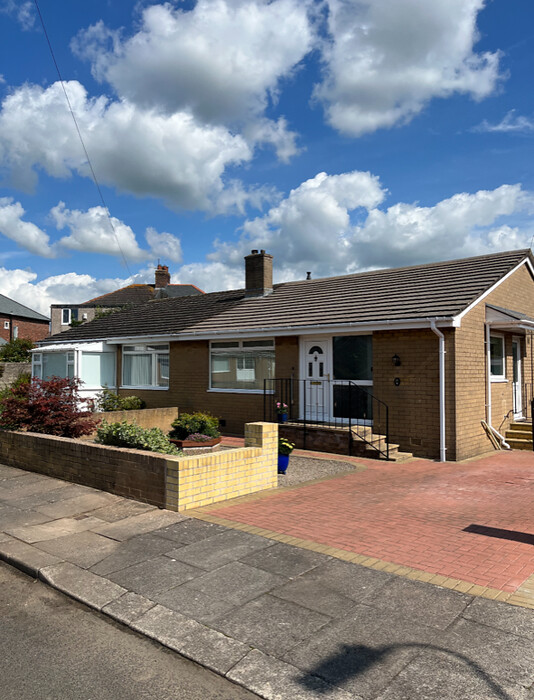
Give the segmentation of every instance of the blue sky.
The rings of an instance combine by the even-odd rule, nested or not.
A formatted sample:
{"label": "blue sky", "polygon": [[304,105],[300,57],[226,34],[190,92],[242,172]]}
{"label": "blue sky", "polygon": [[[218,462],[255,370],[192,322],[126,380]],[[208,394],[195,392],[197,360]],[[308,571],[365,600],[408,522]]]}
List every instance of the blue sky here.
{"label": "blue sky", "polygon": [[303,279],[309,269],[315,277],[528,247],[533,235],[534,93],[534,8],[528,0],[302,0],[206,0],[166,3],[93,0],[89,3],[38,0],[76,118],[113,222],[112,228],[92,179],[32,1],[0,0],[0,292],[45,313],[50,303],[83,301],[131,282],[152,281],[156,261],[169,265],[174,282],[194,283],[207,291],[243,286],[243,256],[253,248],[265,248],[275,256],[275,280]]}

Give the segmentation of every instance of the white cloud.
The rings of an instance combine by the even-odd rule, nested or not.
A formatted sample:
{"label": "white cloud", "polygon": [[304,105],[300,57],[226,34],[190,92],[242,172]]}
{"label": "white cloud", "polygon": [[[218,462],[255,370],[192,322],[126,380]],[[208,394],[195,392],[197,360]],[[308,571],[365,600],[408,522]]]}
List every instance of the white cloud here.
{"label": "white cloud", "polygon": [[515,109],[509,111],[501,121],[496,124],[492,124],[485,120],[479,125],[473,129],[473,131],[482,132],[521,133],[530,133],[534,132],[534,119],[525,116],[515,115]]}
{"label": "white cloud", "polygon": [[182,261],[182,249],[180,239],[173,235],[165,232],[159,233],[154,229],[150,227],[146,230],[145,237],[147,242],[150,247],[152,256],[156,258],[161,258],[164,263],[167,260],[178,263]]}
{"label": "white cloud", "polygon": [[333,127],[346,134],[356,136],[409,121],[434,97],[444,98],[456,93],[465,93],[478,100],[492,93],[498,81],[499,52],[475,53],[473,48],[478,38],[476,24],[477,14],[484,8],[485,0],[362,0],[327,0],[329,36],[323,47],[324,81],[315,88],[315,97],[324,104],[328,120]]}
{"label": "white cloud", "polygon": [[107,211],[101,206],[93,207],[85,211],[67,209],[61,201],[57,206],[50,210],[50,214],[58,230],[63,230],[66,226],[70,231],[70,235],[61,238],[57,244],[64,248],[76,251],[124,256],[127,260],[138,261],[147,258],[147,252],[139,248],[135,235],[131,228],[115,217],[108,218]]}
{"label": "white cloud", "polygon": [[53,249],[50,245],[50,239],[46,232],[41,229],[31,222],[25,221],[22,218],[26,211],[19,202],[15,202],[12,198],[0,198],[0,233],[14,241],[23,248],[34,254],[45,257],[54,257],[55,254]]}
{"label": "white cloud", "polygon": [[0,5],[0,13],[3,14],[14,17],[24,31],[28,31],[34,28],[35,24],[35,17],[34,4],[29,0],[23,0],[19,1],[13,0],[1,0]]}
{"label": "white cloud", "polygon": [[[233,200],[225,191],[224,172],[227,167],[249,161],[254,153],[243,138],[220,126],[202,126],[187,112],[165,115],[149,109],[141,109],[126,101],[110,102],[105,97],[89,98],[83,86],[75,80],[65,84],[95,170],[101,182],[140,196],[153,196],[163,199],[169,206],[190,209],[209,209],[225,197],[225,203],[230,209],[248,198],[243,188],[234,184],[235,196]],[[38,168],[55,177],[69,177],[74,170],[85,177],[90,175],[60,84],[55,83],[46,89],[35,85],[23,85],[5,98],[0,115],[0,165],[10,172],[14,185],[27,189],[35,186]]]}
{"label": "white cloud", "polygon": [[143,10],[140,29],[134,35],[124,39],[116,32],[112,32],[101,22],[80,33],[72,43],[75,53],[91,60],[95,77],[110,83],[120,96],[146,109],[158,104],[169,114],[188,109],[205,122],[224,123],[246,120],[262,115],[270,99],[275,99],[281,79],[287,77],[310,50],[315,39],[307,13],[313,3],[307,0],[198,0],[192,10],[174,9],[170,3],[152,5]]}

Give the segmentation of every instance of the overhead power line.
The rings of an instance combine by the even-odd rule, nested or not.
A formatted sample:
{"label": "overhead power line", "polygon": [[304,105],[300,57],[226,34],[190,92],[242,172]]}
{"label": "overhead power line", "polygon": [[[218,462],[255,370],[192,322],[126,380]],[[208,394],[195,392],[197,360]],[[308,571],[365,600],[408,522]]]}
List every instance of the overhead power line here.
{"label": "overhead power line", "polygon": [[131,277],[131,271],[121,245],[107,205],[86,147],[77,119],[70,100],[68,94],[48,33],[38,4],[38,0],[34,0],[35,6],[53,62],[71,115],[86,159],[96,188],[101,202],[105,210],[107,218],[128,273]]}

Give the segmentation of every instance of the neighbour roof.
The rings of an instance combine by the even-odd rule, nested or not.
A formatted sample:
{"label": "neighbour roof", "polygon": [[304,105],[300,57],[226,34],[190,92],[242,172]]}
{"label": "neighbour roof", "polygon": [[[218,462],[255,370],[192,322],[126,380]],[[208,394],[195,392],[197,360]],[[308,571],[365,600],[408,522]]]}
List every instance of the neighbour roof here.
{"label": "neighbour roof", "polygon": [[74,306],[78,308],[91,307],[97,306],[102,307],[130,306],[143,304],[155,298],[172,298],[203,294],[203,291],[194,285],[186,284],[170,284],[165,287],[159,288],[155,288],[155,284],[133,284],[100,296],[79,304],[54,304],[52,308],[64,308]]}
{"label": "neighbour roof", "polygon": [[328,278],[290,282],[274,285],[273,294],[263,297],[245,299],[244,290],[218,292],[176,299],[155,300],[139,307],[102,318],[61,333],[61,342],[114,337],[191,334],[208,335],[212,333],[248,330],[257,332],[274,328],[296,329],[312,326],[325,326],[432,318],[450,319],[460,313],[527,257],[534,263],[530,250],[519,250],[459,260],[392,269],[387,269]]}
{"label": "neighbour roof", "polygon": [[1,294],[0,295],[0,314],[8,315],[31,319],[36,321],[49,322],[49,317],[43,315]]}

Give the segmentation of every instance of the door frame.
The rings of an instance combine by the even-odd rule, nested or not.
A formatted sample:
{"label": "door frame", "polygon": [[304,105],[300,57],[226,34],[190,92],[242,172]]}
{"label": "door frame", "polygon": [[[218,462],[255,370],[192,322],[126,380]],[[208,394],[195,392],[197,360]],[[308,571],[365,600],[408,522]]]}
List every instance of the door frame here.
{"label": "door frame", "polygon": [[[512,387],[514,419],[518,419],[523,418],[522,385],[522,356],[521,352],[522,346],[520,336],[512,336]],[[514,354],[513,349],[515,343],[518,351],[517,354],[517,362],[514,361]],[[517,374],[518,381],[514,382],[514,373]],[[517,366],[517,373],[515,371]]]}

